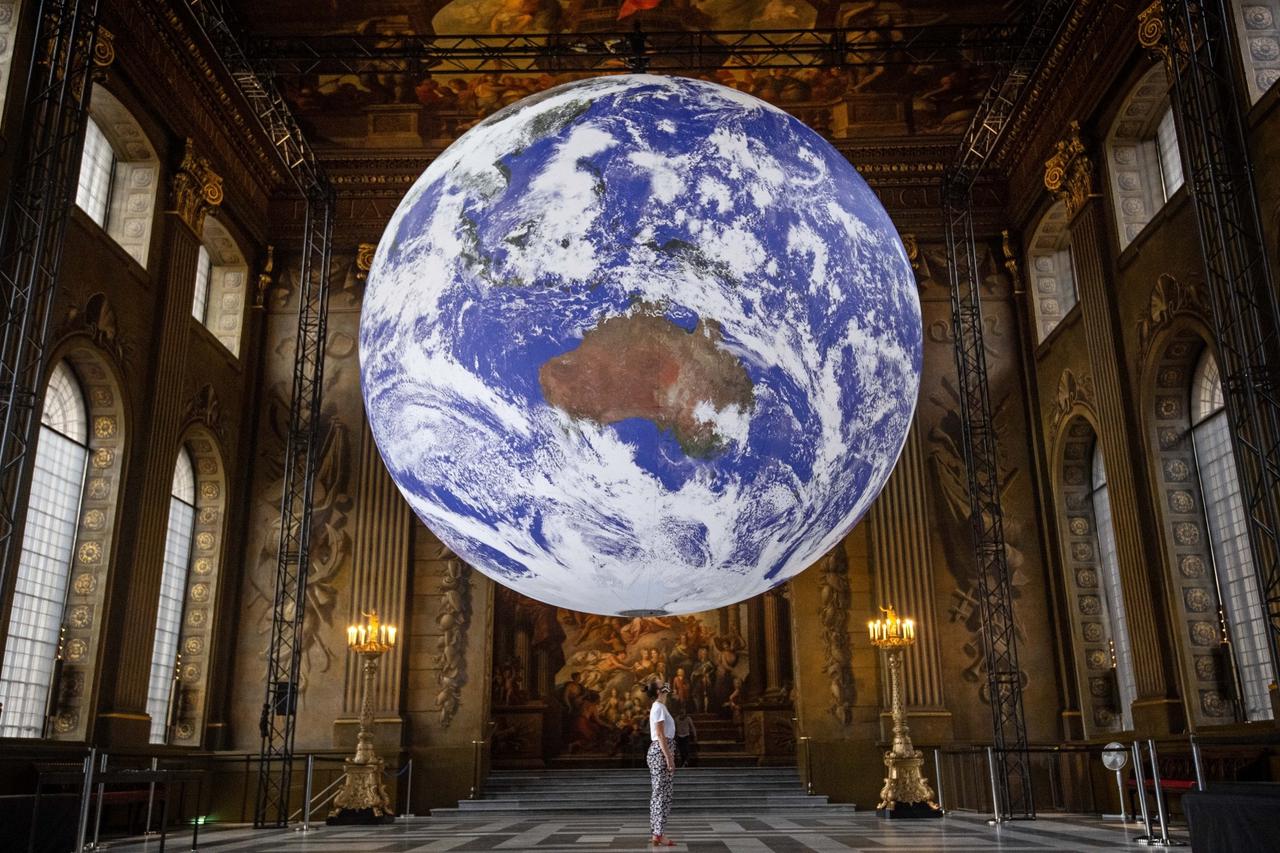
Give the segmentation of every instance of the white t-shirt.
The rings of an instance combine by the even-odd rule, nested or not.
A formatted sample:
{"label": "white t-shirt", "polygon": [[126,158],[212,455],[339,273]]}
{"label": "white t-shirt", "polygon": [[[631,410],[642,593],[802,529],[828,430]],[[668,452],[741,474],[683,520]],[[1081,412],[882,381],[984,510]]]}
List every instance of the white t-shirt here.
{"label": "white t-shirt", "polygon": [[663,703],[653,701],[650,712],[650,723],[651,737],[654,742],[658,741],[657,725],[660,721],[667,739],[675,736],[676,724],[674,719]]}

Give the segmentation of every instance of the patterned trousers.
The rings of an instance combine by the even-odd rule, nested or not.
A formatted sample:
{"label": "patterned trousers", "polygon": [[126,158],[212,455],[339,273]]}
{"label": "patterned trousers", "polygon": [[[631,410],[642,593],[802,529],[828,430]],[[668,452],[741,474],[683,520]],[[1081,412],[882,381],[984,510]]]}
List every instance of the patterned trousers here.
{"label": "patterned trousers", "polygon": [[650,808],[651,831],[654,836],[664,835],[665,826],[670,814],[672,802],[673,772],[667,768],[666,760],[659,743],[655,740],[651,745],[647,754],[647,763],[651,772],[652,788]]}

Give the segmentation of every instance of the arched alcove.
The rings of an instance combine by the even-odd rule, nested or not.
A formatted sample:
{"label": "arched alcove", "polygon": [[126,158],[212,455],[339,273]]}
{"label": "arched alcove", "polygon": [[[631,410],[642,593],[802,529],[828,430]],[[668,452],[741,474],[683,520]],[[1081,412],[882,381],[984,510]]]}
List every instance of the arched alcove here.
{"label": "arched alcove", "polygon": [[1193,686],[1188,710],[1199,725],[1225,724],[1251,718],[1270,719],[1265,683],[1273,676],[1253,673],[1252,704],[1236,690],[1250,691],[1239,668],[1241,651],[1225,641],[1234,633],[1238,646],[1249,626],[1245,624],[1238,601],[1225,608],[1218,590],[1231,588],[1233,579],[1242,573],[1252,582],[1252,560],[1241,566],[1225,565],[1215,552],[1215,529],[1206,509],[1206,483],[1202,478],[1207,447],[1197,448],[1194,387],[1207,362],[1216,368],[1207,325],[1186,305],[1181,312],[1171,315],[1152,340],[1144,370],[1145,441],[1156,462],[1154,466],[1163,545],[1171,571],[1170,583],[1178,626],[1177,645],[1186,683]]}
{"label": "arched alcove", "polygon": [[1065,204],[1059,200],[1042,216],[1033,234],[1029,246],[1032,310],[1036,324],[1038,342],[1044,340],[1076,304],[1077,298],[1069,238],[1068,215]]}
{"label": "arched alcove", "polygon": [[99,663],[105,600],[116,533],[118,498],[125,475],[126,425],[127,407],[117,366],[86,334],[68,336],[51,354],[50,367],[62,363],[70,367],[84,395],[88,418],[87,434],[89,457],[79,512],[74,551],[63,614],[63,669],[51,703],[50,738],[75,741],[85,739]]}
{"label": "arched alcove", "polygon": [[200,259],[203,266],[199,269],[193,314],[236,357],[239,353],[243,318],[246,305],[248,266],[240,247],[225,226],[210,215],[205,220],[202,240],[203,252]]}
{"label": "arched alcove", "polygon": [[[89,105],[91,125],[87,133],[80,169],[80,188],[76,201],[119,245],[144,268],[147,264],[159,183],[160,161],[152,144],[138,122],[120,100],[101,84],[94,84]],[[101,200],[101,210],[87,211],[86,196]]]}
{"label": "arched alcove", "polygon": [[1182,163],[1174,120],[1169,100],[1169,84],[1163,65],[1158,63],[1148,71],[1128,93],[1108,133],[1105,145],[1110,192],[1117,222],[1119,245],[1122,250],[1134,240],[1155,214],[1183,183]]}
{"label": "arched alcove", "polygon": [[1071,625],[1075,666],[1080,692],[1085,737],[1125,730],[1127,711],[1124,707],[1121,668],[1130,664],[1122,659],[1127,645],[1117,634],[1123,627],[1122,617],[1118,618],[1122,602],[1113,602],[1118,590],[1118,579],[1107,575],[1115,570],[1106,560],[1108,513],[1099,511],[1095,504],[1095,463],[1100,454],[1092,414],[1080,406],[1066,417],[1059,436],[1055,477],[1066,601]]}
{"label": "arched alcove", "polygon": [[195,520],[189,571],[187,575],[178,648],[181,659],[175,701],[174,723],[170,737],[170,744],[194,747],[202,746],[204,726],[208,708],[208,688],[215,615],[214,611],[225,555],[227,480],[224,457],[215,434],[206,424],[196,423],[187,428],[182,444],[190,456],[195,474]]}

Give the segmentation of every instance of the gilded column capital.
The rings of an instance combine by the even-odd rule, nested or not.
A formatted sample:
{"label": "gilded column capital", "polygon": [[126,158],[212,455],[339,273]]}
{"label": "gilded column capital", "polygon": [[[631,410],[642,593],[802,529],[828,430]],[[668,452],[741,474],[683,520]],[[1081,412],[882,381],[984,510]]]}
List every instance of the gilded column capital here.
{"label": "gilded column capital", "polygon": [[364,282],[371,268],[376,251],[377,245],[373,243],[362,243],[358,244],[355,258],[356,276],[357,280]]}
{"label": "gilded column capital", "polygon": [[1080,136],[1080,129],[1078,121],[1072,121],[1069,127],[1068,135],[1056,144],[1054,154],[1045,162],[1044,185],[1057,198],[1065,202],[1069,214],[1073,216],[1082,209],[1093,193],[1093,183],[1094,165]]}
{"label": "gilded column capital", "polygon": [[1158,55],[1168,61],[1168,53],[1167,34],[1163,6],[1163,0],[1154,0],[1138,14],[1138,41],[1142,47]]}
{"label": "gilded column capital", "polygon": [[95,67],[99,69],[105,69],[113,64],[116,56],[114,40],[114,34],[104,26],[98,25],[96,33],[92,59]]}
{"label": "gilded column capital", "polygon": [[221,204],[223,197],[222,177],[214,172],[206,158],[196,155],[192,140],[188,137],[181,165],[171,180],[171,211],[177,214],[197,235],[201,235],[205,216]]}

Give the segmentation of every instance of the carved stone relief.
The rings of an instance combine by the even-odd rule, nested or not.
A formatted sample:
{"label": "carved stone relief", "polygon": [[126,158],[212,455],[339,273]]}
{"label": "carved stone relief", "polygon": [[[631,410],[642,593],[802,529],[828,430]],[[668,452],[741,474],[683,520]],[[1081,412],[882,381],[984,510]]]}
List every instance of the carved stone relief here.
{"label": "carved stone relief", "polygon": [[441,633],[437,643],[436,667],[439,690],[436,698],[440,708],[440,724],[447,729],[460,707],[462,690],[467,681],[466,650],[472,609],[471,598],[471,567],[455,557],[443,562],[440,589],[440,609],[435,621]]}
{"label": "carved stone relief", "polygon": [[819,614],[823,628],[824,672],[828,678],[831,700],[829,711],[842,725],[847,726],[852,722],[853,705],[856,698],[854,681],[851,668],[852,655],[848,627],[850,592],[847,557],[842,543],[824,559],[821,571],[820,594],[821,608]]}

